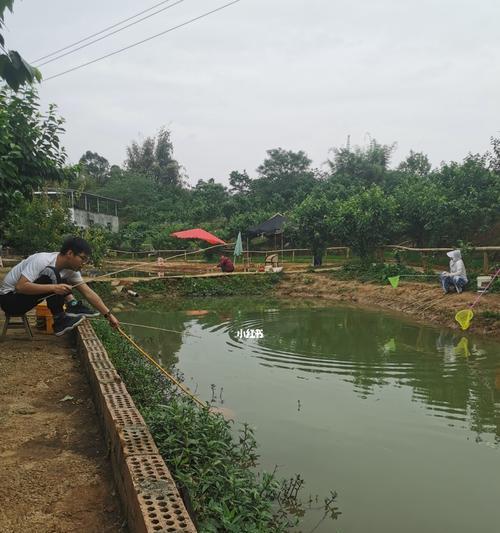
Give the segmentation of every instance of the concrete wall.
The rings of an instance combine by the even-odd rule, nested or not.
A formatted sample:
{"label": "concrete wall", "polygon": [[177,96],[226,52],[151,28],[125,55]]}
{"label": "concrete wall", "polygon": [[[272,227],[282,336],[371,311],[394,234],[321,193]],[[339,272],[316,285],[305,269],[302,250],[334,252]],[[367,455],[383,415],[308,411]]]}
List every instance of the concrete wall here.
{"label": "concrete wall", "polygon": [[117,216],[100,213],[89,212],[74,208],[70,208],[71,218],[76,225],[86,228],[93,224],[108,227],[113,232],[119,232],[119,219]]}

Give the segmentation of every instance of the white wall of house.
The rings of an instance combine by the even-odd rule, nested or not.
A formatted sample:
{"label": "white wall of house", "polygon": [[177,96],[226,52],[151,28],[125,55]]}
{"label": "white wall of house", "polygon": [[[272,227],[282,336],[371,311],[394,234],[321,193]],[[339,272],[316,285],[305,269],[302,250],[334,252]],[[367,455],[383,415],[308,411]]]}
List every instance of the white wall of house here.
{"label": "white wall of house", "polygon": [[70,208],[71,217],[74,223],[78,226],[86,228],[94,224],[109,228],[113,232],[119,232],[119,218],[116,216],[107,214],[91,212],[74,208]]}

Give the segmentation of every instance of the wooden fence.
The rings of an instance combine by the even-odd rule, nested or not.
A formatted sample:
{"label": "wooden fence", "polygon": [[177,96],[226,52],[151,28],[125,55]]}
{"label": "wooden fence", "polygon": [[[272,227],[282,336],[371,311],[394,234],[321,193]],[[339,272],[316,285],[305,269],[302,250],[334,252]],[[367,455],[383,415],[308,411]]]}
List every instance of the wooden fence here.
{"label": "wooden fence", "polygon": [[[179,261],[200,260],[197,256],[201,256],[204,251],[176,250],[169,249],[169,250],[128,251],[118,250],[110,250],[110,252],[118,257],[121,256],[131,257],[132,259],[144,257],[144,259],[161,257],[166,260],[173,257]],[[296,257],[305,256],[310,256],[312,259],[312,250],[307,248],[294,249],[251,250],[244,250],[243,254],[247,261],[251,261],[253,256],[267,256],[273,254],[279,254],[283,262],[287,256],[291,262],[295,262]],[[341,252],[346,258],[350,258],[350,247],[341,246],[339,247],[327,247],[324,258],[325,262],[329,254],[337,251]],[[235,243],[231,243],[224,248],[233,248]],[[224,249],[223,244],[220,249]]]}
{"label": "wooden fence", "polygon": [[[414,248],[397,245],[387,245],[383,249],[397,250],[413,252],[419,252],[421,255],[423,265],[425,266],[426,262],[425,257],[426,254],[431,253],[441,252],[445,253],[452,250],[456,249],[456,247],[434,248]],[[485,273],[489,271],[490,265],[490,258],[489,254],[493,252],[500,252],[500,246],[483,246],[481,247],[470,247],[471,252],[483,252],[483,270]]]}

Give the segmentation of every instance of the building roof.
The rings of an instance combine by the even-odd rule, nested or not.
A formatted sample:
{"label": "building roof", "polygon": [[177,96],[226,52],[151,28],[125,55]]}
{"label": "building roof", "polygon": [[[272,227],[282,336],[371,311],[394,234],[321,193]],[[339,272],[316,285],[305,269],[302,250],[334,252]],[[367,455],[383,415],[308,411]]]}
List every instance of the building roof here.
{"label": "building roof", "polygon": [[67,193],[74,194],[90,196],[103,199],[108,200],[119,203],[121,203],[121,200],[100,195],[92,193],[85,191],[81,191],[74,189],[49,189],[42,191],[36,191],[33,193],[38,195],[45,194],[51,195]]}
{"label": "building roof", "polygon": [[263,234],[270,235],[279,234],[283,232],[283,227],[288,218],[278,213],[273,216],[267,220],[256,226],[249,228],[246,233],[250,236],[255,236]]}

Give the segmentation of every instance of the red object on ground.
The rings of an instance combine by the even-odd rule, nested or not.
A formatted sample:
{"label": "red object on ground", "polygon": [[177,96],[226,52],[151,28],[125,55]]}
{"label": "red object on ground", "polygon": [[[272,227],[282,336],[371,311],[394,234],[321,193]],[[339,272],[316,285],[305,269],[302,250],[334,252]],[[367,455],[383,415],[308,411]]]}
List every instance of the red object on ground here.
{"label": "red object on ground", "polygon": [[232,261],[228,257],[224,256],[223,255],[218,265],[221,268],[222,272],[233,272],[234,270],[234,265]]}
{"label": "red object on ground", "polygon": [[193,229],[176,232],[169,234],[172,236],[183,239],[200,239],[214,245],[219,244],[226,244],[225,242],[214,235],[200,228],[195,228],[197,229]]}

